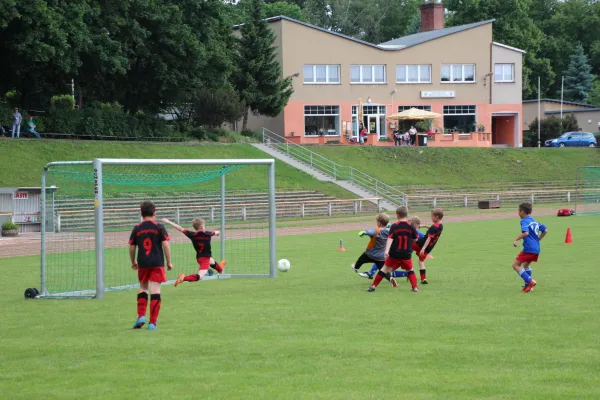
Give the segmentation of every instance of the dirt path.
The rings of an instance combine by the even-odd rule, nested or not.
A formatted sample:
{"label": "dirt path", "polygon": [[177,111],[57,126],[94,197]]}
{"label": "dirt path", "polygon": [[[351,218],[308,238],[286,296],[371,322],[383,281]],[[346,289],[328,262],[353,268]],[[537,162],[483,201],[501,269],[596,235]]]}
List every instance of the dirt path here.
{"label": "dirt path", "polygon": [[[285,236],[320,233],[341,232],[364,229],[369,223],[364,221],[364,217],[349,217],[350,221],[345,223],[343,219],[322,220],[303,221],[299,226],[282,227],[277,229],[277,236]],[[0,258],[19,256],[40,255],[40,233],[25,233],[16,238],[0,238]],[[93,233],[73,234],[48,234],[52,237],[51,252],[80,251],[93,250],[94,242]],[[463,215],[454,215],[450,212],[443,220],[449,223],[516,218],[516,211],[498,212],[493,210],[492,212]],[[228,233],[228,239],[244,239],[252,237],[265,237],[268,233],[267,229],[257,229],[253,228],[252,231],[241,229],[231,229]],[[116,233],[107,233],[105,239],[107,248],[114,248],[122,246],[128,241],[129,232],[118,232]],[[535,215],[542,216],[555,215],[555,209],[547,209],[541,208],[536,210]],[[187,243],[187,239],[178,235],[172,238],[172,243]]]}

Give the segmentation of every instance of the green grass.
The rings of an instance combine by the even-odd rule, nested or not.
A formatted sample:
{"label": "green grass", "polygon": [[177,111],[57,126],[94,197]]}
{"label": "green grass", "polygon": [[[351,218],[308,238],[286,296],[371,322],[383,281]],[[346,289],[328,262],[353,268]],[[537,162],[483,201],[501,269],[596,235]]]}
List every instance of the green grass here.
{"label": "green grass", "polygon": [[493,149],[467,148],[386,148],[367,146],[314,146],[310,149],[333,160],[339,164],[352,166],[389,184],[401,186],[416,185],[431,187],[442,185],[454,187],[472,187],[479,183],[543,181],[574,181],[576,168],[580,166],[600,165],[600,152],[595,149]]}
{"label": "green grass", "polygon": [[[188,158],[192,159],[211,158],[228,158],[251,159],[272,157],[249,145],[243,144],[204,144],[122,143],[95,141],[39,140],[0,140],[0,159],[7,160],[0,169],[0,187],[17,187],[40,186],[42,169],[47,163],[55,161],[91,160],[95,158]],[[314,190],[340,198],[356,197],[333,183],[318,181],[311,176],[276,160],[276,185],[279,190],[288,188]],[[256,179],[256,169],[249,168],[245,170],[240,170],[233,173],[234,178],[238,180],[236,190],[266,189],[266,172],[262,179]],[[230,185],[232,190],[236,182],[231,181]]]}
{"label": "green grass", "polygon": [[[597,219],[541,217],[551,232],[543,242],[540,263],[534,265],[535,291],[527,295],[520,292],[521,280],[510,267],[517,250],[510,244],[519,231],[518,219],[448,224],[428,266],[430,284],[414,295],[403,280],[397,291],[384,284],[374,293],[365,293],[368,283],[351,272],[348,265],[363,251],[366,242],[354,232],[278,237],[278,256],[292,260],[292,270],[276,279],[211,281],[164,288],[159,332],[130,330],[135,316],[135,291],[108,293],[104,300],[23,300],[23,289],[39,285],[38,257],[2,259],[0,349],[2,364],[0,371],[0,397],[8,399],[120,399],[140,397],[151,399],[452,399],[456,398],[531,399],[597,399],[600,395],[600,352],[596,333],[600,330],[597,255]],[[574,244],[563,243],[566,227],[573,228]],[[343,238],[347,253],[337,253],[338,240]]]}

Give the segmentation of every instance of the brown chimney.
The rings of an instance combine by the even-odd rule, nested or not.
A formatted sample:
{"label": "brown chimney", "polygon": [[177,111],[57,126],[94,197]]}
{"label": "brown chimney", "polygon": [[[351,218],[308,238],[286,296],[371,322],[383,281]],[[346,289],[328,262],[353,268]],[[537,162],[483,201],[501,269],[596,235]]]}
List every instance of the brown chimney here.
{"label": "brown chimney", "polygon": [[445,10],[444,6],[441,2],[441,0],[427,0],[420,6],[421,18],[421,32],[425,32],[444,28]]}

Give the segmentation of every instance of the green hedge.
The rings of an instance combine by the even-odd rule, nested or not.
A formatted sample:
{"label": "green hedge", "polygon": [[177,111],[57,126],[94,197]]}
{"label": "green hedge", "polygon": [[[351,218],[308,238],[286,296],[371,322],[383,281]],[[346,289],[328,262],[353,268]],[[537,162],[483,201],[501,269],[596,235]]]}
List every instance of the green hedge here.
{"label": "green hedge", "polygon": [[49,110],[43,117],[33,117],[39,132],[65,134],[70,134],[93,137],[138,138],[158,138],[189,137],[189,132],[176,129],[166,121],[157,117],[140,114],[135,116],[125,113],[121,105],[117,103],[104,103],[97,106],[83,109],[54,108]]}

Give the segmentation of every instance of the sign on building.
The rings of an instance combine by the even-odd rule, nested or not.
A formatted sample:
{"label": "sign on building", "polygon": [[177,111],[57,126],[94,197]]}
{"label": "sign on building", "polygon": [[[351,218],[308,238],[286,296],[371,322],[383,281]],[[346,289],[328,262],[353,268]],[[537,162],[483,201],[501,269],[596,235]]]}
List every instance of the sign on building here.
{"label": "sign on building", "polygon": [[454,98],[455,96],[455,91],[421,91],[421,98]]}
{"label": "sign on building", "polygon": [[13,199],[17,199],[26,200],[29,198],[28,193],[29,192],[22,192],[16,191],[18,192],[14,192],[13,197]]}

